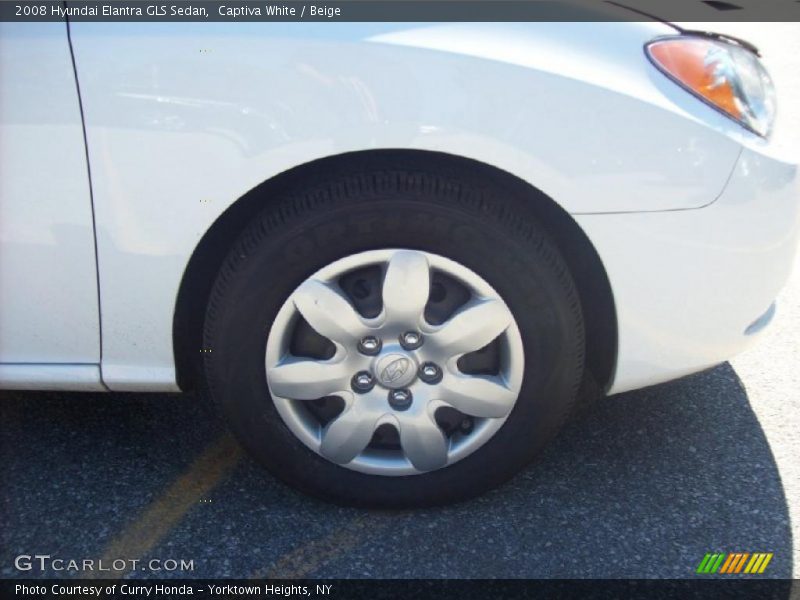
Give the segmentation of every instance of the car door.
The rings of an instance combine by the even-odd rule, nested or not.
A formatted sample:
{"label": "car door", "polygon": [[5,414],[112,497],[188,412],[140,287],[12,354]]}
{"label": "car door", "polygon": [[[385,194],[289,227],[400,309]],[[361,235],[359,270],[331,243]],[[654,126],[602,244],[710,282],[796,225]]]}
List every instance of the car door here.
{"label": "car door", "polygon": [[[69,381],[82,365],[97,365],[100,360],[99,306],[92,208],[80,105],[65,23],[0,23],[0,386],[21,388],[28,376],[30,387],[39,387],[35,379],[48,379],[46,366],[60,366],[56,377]],[[99,386],[99,368],[88,373],[96,373]]]}

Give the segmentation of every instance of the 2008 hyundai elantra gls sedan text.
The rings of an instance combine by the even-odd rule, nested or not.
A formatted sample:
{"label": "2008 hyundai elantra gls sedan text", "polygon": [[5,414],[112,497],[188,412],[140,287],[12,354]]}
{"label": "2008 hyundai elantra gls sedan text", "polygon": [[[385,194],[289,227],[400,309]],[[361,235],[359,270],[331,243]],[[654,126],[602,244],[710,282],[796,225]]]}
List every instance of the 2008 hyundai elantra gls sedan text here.
{"label": "2008 hyundai elantra gls sedan text", "polygon": [[579,404],[590,398],[665,382],[721,363],[753,342],[773,317],[776,296],[790,272],[798,234],[797,165],[781,157],[770,140],[776,113],[775,92],[755,47],[739,39],[652,22],[443,24],[327,23],[3,23],[0,28],[0,388],[152,392],[194,390],[212,397],[242,445],[275,475],[299,489],[337,502],[374,506],[410,506],[451,502],[480,493],[511,477],[537,455]]}

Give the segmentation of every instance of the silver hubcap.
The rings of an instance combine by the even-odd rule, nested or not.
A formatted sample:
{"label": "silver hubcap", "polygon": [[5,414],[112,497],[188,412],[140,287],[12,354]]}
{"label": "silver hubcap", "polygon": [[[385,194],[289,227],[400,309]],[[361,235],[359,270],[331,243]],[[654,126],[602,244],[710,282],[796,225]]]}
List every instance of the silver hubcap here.
{"label": "silver hubcap", "polygon": [[[473,271],[444,257],[420,251],[389,249],[359,253],[339,260],[317,272],[299,286],[279,311],[267,339],[266,370],[269,387],[277,408],[286,425],[307,446],[330,461],[361,472],[383,475],[409,475],[442,468],[474,452],[498,431],[514,407],[522,382],[524,359],[521,337],[512,313],[494,289]],[[359,269],[381,267],[380,313],[372,318],[361,315],[340,285],[343,277]],[[464,301],[442,322],[433,324],[426,319],[426,308],[432,300],[431,281],[435,272],[466,289]],[[336,348],[332,357],[323,359],[294,356],[290,350],[293,333],[301,319]],[[467,373],[458,366],[461,358],[491,346],[496,353],[498,366],[493,372]],[[309,411],[309,404],[333,397],[340,398],[344,407],[323,423]],[[395,428],[398,445],[389,448],[373,442],[377,429]],[[437,417],[444,408],[462,419],[456,429],[445,430]]]}

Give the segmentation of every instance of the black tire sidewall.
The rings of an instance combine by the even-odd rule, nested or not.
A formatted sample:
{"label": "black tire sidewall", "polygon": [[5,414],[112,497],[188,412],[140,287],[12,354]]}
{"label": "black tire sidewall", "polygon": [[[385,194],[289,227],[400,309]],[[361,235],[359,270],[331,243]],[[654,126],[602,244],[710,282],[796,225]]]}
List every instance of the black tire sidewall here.
{"label": "black tire sidewall", "polygon": [[[573,405],[583,368],[583,329],[578,298],[567,269],[554,246],[534,223],[522,229],[513,222],[522,216],[506,209],[497,215],[481,208],[491,197],[471,206],[457,206],[440,186],[411,192],[407,189],[372,193],[361,186],[358,192],[334,199],[324,210],[304,209],[302,199],[289,198],[280,210],[268,210],[235,245],[216,282],[206,319],[205,362],[208,386],[237,437],[254,456],[280,478],[303,491],[341,503],[385,507],[430,505],[471,497],[506,480],[529,462],[560,427]],[[355,253],[382,248],[406,248],[427,251],[450,258],[479,274],[501,295],[513,313],[522,336],[525,353],[525,373],[519,399],[503,427],[479,450],[446,468],[419,475],[392,478],[368,475],[331,463],[305,446],[285,425],[270,396],[265,371],[266,342],[273,319],[290,294],[314,272],[336,260]]]}

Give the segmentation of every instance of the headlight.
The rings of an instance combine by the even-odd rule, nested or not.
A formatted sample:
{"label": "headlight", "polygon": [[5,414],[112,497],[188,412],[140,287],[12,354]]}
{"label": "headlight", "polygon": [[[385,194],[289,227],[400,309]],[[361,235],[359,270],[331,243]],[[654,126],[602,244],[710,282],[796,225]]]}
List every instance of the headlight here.
{"label": "headlight", "polygon": [[770,77],[755,53],[745,47],[720,39],[705,38],[697,36],[677,36],[655,40],[646,45],[646,53],[655,66],[687,90],[752,131],[764,137],[769,137],[774,120],[776,107],[774,87]]}

